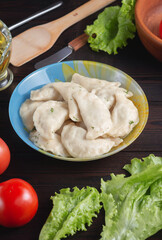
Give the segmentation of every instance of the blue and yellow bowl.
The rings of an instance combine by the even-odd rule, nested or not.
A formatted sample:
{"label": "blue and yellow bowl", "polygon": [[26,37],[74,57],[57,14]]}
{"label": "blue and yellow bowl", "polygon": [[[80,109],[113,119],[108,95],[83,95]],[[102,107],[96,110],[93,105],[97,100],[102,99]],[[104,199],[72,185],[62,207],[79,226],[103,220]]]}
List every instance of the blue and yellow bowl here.
{"label": "blue and yellow bowl", "polygon": [[[118,69],[108,65],[96,62],[88,61],[68,61],[66,62],[58,63],[47,66],[35,71],[23,79],[18,85],[15,89],[11,97],[9,105],[9,115],[11,123],[15,131],[22,140],[28,145],[34,149],[38,151],[51,157],[56,158],[61,160],[74,161],[87,161],[99,159],[107,157],[116,153],[124,149],[137,139],[143,130],[146,124],[148,117],[148,104],[147,99],[143,91],[136,81],[126,74]],[[21,105],[26,99],[30,97],[30,91],[40,88],[44,85],[49,83],[54,82],[59,80],[63,82],[70,81],[72,76],[75,72],[88,77],[120,82],[122,87],[133,92],[133,96],[131,99],[134,103],[138,110],[139,114],[139,123],[127,137],[125,137],[123,142],[118,146],[114,148],[109,152],[105,154],[91,158],[70,158],[58,156],[44,151],[40,149],[32,143],[29,139],[29,133],[26,131],[19,114],[19,110]]]}

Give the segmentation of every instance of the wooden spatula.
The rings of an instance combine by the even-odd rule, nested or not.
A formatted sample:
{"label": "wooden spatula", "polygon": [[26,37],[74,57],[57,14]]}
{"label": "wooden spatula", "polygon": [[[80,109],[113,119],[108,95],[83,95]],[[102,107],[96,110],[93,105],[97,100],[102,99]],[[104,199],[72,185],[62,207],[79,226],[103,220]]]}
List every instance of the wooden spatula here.
{"label": "wooden spatula", "polygon": [[62,17],[49,23],[37,26],[30,29],[24,32],[13,38],[12,45],[12,49],[11,58],[10,62],[15,66],[20,66],[38,56],[46,51],[51,48],[58,38],[63,31],[74,24],[104,7],[109,4],[115,1],[116,0],[91,0],[86,3],[73,11]]}

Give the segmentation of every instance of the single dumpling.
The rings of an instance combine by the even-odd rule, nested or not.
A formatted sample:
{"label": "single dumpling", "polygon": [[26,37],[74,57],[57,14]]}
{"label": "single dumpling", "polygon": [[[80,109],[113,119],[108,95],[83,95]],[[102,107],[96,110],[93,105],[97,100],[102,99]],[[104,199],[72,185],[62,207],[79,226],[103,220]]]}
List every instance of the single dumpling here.
{"label": "single dumpling", "polygon": [[120,93],[124,95],[124,96],[128,98],[132,96],[133,96],[132,92],[126,90],[126,89],[116,86],[105,86],[107,87],[94,89],[91,91],[102,100],[108,108],[109,110],[114,105],[115,101],[115,94]]}
{"label": "single dumpling", "polygon": [[77,73],[74,73],[72,77],[72,81],[70,81],[78,84],[82,86],[90,92],[92,91],[92,89],[107,87],[115,86],[119,86],[122,85],[118,82],[110,82],[105,80],[101,80],[99,79],[86,77],[81,75]]}
{"label": "single dumpling", "polygon": [[72,124],[66,125],[63,129],[63,130],[61,134],[61,140],[64,146],[67,150],[71,156],[81,158],[95,157],[96,156],[101,155],[110,151],[112,147],[116,145],[121,143],[122,141],[121,139],[105,138],[100,138],[93,140],[89,140],[86,138],[86,134],[87,134],[86,130],[82,128],[77,126],[73,123]]}
{"label": "single dumpling", "polygon": [[55,90],[54,85],[54,83],[50,83],[48,84],[47,84],[41,88],[36,90],[32,90],[30,94],[30,98],[31,100],[35,100],[39,101],[41,100],[45,101],[52,100],[58,100],[56,101],[62,100],[62,98],[59,93]]}
{"label": "single dumpling", "polygon": [[27,129],[27,130],[31,131],[34,128],[33,115],[37,107],[41,105],[44,102],[42,101],[33,101],[29,99],[25,99],[27,100],[21,105],[20,110],[19,112],[22,119],[24,125]]}
{"label": "single dumpling", "polygon": [[102,100],[98,98],[95,94],[87,92],[88,91],[82,90],[81,91],[74,93],[73,96],[77,103],[80,110],[80,113],[82,117],[84,123],[87,129],[87,133],[86,138],[89,139],[95,139],[98,137],[103,135],[109,131],[111,127],[112,123],[111,119],[110,112],[106,106],[102,101]]}
{"label": "single dumpling", "polygon": [[61,141],[61,137],[57,134],[55,134],[53,135],[53,139],[46,139],[41,136],[35,129],[34,131],[30,132],[29,138],[36,146],[45,151],[50,152],[57,155],[64,156],[69,156],[69,154],[65,148],[64,147]]}
{"label": "single dumpling", "polygon": [[34,125],[36,129],[40,134],[43,137],[47,139],[53,139],[55,135],[55,132],[61,127],[64,122],[64,121],[68,119],[68,110],[67,103],[63,102],[55,101],[50,100],[50,101],[45,102],[38,107],[34,113],[33,116]]}
{"label": "single dumpling", "polygon": [[83,87],[75,83],[68,82],[64,83],[58,82],[54,85],[55,88],[60,94],[63,98],[68,104],[69,112],[69,118],[73,120],[74,122],[78,122],[82,121],[82,120],[78,106],[76,102],[73,97],[73,93],[78,91],[83,88]]}
{"label": "single dumpling", "polygon": [[119,93],[115,95],[116,99],[116,103],[113,109],[111,114],[112,122],[112,127],[108,133],[109,136],[118,137],[123,137],[127,136],[138,123],[139,121],[139,116],[137,108],[135,106],[132,101],[127,98],[122,94]]}

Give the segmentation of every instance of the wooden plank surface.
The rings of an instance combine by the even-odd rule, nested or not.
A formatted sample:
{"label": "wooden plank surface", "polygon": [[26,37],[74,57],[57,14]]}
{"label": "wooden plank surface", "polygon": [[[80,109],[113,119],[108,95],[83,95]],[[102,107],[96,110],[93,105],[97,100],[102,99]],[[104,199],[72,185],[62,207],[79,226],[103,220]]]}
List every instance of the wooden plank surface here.
{"label": "wooden plank surface", "polygon": [[[103,52],[93,52],[87,44],[79,50],[71,55],[65,60],[90,60],[105,63],[114,66],[127,73],[137,81],[144,91],[148,99],[150,112],[148,122],[144,130],[137,140],[130,146],[121,152],[107,158],[95,161],[82,163],[65,162],[50,158],[35,151],[25,144],[16,134],[11,126],[8,114],[8,106],[11,95],[14,89],[20,81],[34,70],[34,64],[64,47],[72,40],[76,37],[82,34],[87,24],[91,24],[97,16],[100,11],[85,19],[66,30],[59,38],[51,50],[19,68],[11,66],[10,67],[14,74],[14,82],[7,90],[0,92],[0,137],[8,143],[11,151],[11,162],[7,170],[0,177],[0,182],[13,178],[21,178],[31,183],[37,192],[39,200],[39,208],[37,214],[31,222],[21,228],[13,229],[7,229],[0,226],[0,240],[34,240],[38,239],[39,233],[52,207],[52,202],[49,200],[51,195],[65,187],[72,187],[76,186],[81,187],[89,185],[96,187],[99,191],[101,178],[108,179],[110,173],[125,173],[122,167],[129,162],[134,157],[142,158],[152,153],[162,157],[162,64],[154,59],[144,48],[139,39],[137,33],[135,39],[130,40],[127,47],[119,51],[118,55],[109,55]],[[54,2],[54,0],[43,1],[43,0],[6,0],[1,4],[0,13],[0,18],[9,26],[25,18],[39,10]],[[56,10],[12,31],[12,35],[14,36],[27,29],[36,25],[46,23],[62,16],[83,4],[87,0],[64,0],[63,6]],[[78,240],[84,239],[95,240],[100,239],[100,234],[104,220],[104,211],[102,210],[99,215],[87,232],[80,232],[72,237],[68,237],[68,239]],[[162,231],[149,238],[151,240],[158,240],[162,239]]]}

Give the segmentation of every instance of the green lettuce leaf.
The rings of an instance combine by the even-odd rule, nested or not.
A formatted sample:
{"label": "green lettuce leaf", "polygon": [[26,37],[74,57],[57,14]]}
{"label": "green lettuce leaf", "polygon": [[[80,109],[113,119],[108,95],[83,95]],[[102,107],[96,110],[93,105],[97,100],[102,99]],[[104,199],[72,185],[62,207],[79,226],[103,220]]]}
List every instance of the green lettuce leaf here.
{"label": "green lettuce leaf", "polygon": [[151,154],[147,157],[142,159],[144,160],[143,162],[141,159],[135,158],[131,160],[131,164],[127,164],[122,168],[126,170],[132,175],[139,173],[143,171],[149,167],[155,165],[162,165],[162,158],[160,157],[156,157],[152,154]]}
{"label": "green lettuce leaf", "polygon": [[92,218],[97,216],[101,207],[100,202],[100,195],[96,188],[91,187],[83,188],[81,190],[74,186],[72,193],[69,188],[61,189],[59,195],[57,192],[54,197],[50,197],[53,201],[53,207],[49,216],[47,220],[40,233],[39,240],[57,240],[65,238],[69,235],[74,235],[77,231],[81,230],[86,231],[86,225],[90,226],[92,222]]}
{"label": "green lettuce leaf", "polygon": [[150,236],[154,234],[162,228],[162,158],[156,157],[152,154],[142,160],[135,158],[132,160],[130,165],[127,165],[123,168],[127,170],[131,173],[131,176],[127,177],[123,174],[117,175],[111,174],[112,179],[107,181],[101,180],[101,191],[102,189],[101,197],[105,211],[105,225],[101,234],[102,240],[145,240]]}
{"label": "green lettuce leaf", "polygon": [[134,9],[136,0],[124,0],[122,1],[122,5],[121,7],[117,6],[113,6],[111,7],[105,8],[103,12],[99,14],[97,19],[96,19],[92,25],[88,25],[86,28],[85,32],[89,35],[88,41],[92,50],[97,51],[101,50],[106,52],[109,54],[113,54],[111,53],[118,54],[117,49],[123,47],[127,45],[127,40],[129,39],[133,39],[135,35],[136,29],[134,18]]}

